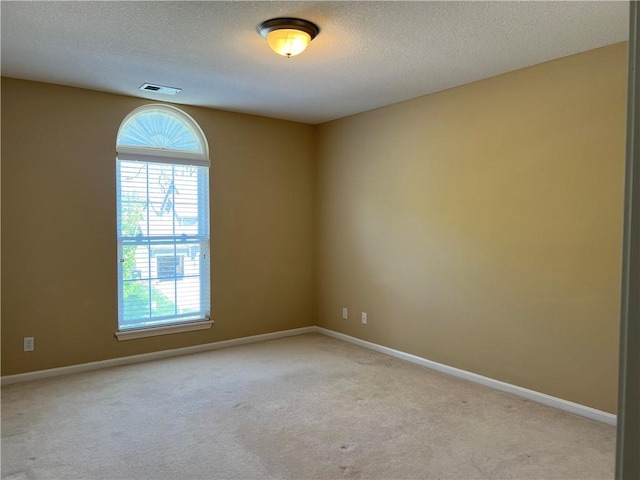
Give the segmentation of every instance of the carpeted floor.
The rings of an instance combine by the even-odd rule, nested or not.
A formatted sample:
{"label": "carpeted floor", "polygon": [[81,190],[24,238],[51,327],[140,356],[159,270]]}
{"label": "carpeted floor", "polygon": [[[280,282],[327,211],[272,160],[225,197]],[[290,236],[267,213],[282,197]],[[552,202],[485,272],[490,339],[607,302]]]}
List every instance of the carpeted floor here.
{"label": "carpeted floor", "polygon": [[152,480],[235,479],[613,479],[615,428],[441,374],[316,333],[233,348],[2,387],[2,479],[147,479]]}

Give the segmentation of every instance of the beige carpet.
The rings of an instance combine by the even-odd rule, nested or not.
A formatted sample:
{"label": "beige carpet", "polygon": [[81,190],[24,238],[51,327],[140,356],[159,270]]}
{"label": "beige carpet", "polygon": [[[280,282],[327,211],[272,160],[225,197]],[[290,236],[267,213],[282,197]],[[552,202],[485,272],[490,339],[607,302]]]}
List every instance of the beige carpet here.
{"label": "beige carpet", "polygon": [[3,387],[2,392],[2,479],[173,479],[435,479],[604,479],[613,477],[615,428],[441,374],[318,334],[309,334],[239,347]]}

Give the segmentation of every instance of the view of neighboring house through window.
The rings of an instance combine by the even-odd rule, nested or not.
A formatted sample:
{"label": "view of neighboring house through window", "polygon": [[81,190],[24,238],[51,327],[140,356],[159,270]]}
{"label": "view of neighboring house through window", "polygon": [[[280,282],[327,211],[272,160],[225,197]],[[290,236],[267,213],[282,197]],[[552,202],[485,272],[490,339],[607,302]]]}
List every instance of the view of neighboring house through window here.
{"label": "view of neighboring house through window", "polygon": [[178,109],[164,105],[149,105],[135,110],[123,121],[117,139],[117,206],[119,331],[197,321],[209,318],[210,310],[209,273],[209,193],[208,180],[209,160],[206,139],[193,119]]}

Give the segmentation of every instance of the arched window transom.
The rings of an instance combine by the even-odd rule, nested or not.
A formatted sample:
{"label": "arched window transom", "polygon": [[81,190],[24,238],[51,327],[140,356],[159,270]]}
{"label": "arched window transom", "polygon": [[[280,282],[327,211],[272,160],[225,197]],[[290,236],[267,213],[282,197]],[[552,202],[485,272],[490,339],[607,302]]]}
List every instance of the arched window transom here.
{"label": "arched window transom", "polygon": [[182,152],[199,153],[206,156],[207,150],[204,136],[195,122],[185,114],[172,107],[161,105],[155,105],[140,108],[135,110],[126,118],[121,127],[118,135],[117,144],[119,146],[154,148]]}

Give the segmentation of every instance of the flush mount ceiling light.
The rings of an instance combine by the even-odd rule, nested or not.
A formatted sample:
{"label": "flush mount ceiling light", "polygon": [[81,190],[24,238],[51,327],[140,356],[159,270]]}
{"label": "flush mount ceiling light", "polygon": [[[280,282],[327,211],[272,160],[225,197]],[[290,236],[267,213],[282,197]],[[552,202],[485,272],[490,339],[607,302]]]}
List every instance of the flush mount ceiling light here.
{"label": "flush mount ceiling light", "polygon": [[319,32],[318,27],[314,24],[305,20],[293,18],[274,18],[261,23],[258,28],[259,33],[266,39],[269,45],[275,52],[288,58],[296,55],[304,51],[309,43]]}

